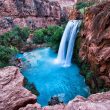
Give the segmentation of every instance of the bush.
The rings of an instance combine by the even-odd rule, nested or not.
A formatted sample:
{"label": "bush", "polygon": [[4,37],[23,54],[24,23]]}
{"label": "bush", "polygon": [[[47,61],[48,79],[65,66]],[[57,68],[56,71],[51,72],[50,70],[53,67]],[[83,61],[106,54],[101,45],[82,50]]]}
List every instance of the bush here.
{"label": "bush", "polygon": [[63,27],[59,26],[51,26],[47,28],[48,32],[46,37],[45,35],[45,41],[47,45],[51,47],[55,50],[57,51],[58,50],[61,39],[64,29]]}
{"label": "bush", "polygon": [[14,27],[11,31],[4,33],[6,34],[0,35],[0,67],[3,67],[9,65],[9,61],[12,56],[12,55],[16,54],[16,51],[17,53],[19,49],[20,50],[23,46],[25,44],[26,40],[28,37],[30,33],[30,32],[29,28],[25,27],[26,28],[20,28],[16,26],[17,27]]}
{"label": "bush", "polygon": [[34,35],[34,43],[35,43],[38,44],[36,43],[40,44],[45,42],[44,39],[44,37],[47,33],[45,28],[41,29],[39,29],[35,30]]}
{"label": "bush", "polygon": [[12,32],[16,32],[19,37],[25,42],[27,39],[30,33],[30,29],[27,27],[21,28],[17,26],[12,30]]}
{"label": "bush", "polygon": [[48,26],[50,27],[35,30],[34,35],[34,43],[39,44],[46,43],[46,45],[54,49],[54,50],[58,50],[59,45],[64,29],[64,27],[60,26]]}
{"label": "bush", "polygon": [[23,43],[25,43],[27,38],[28,38],[29,34],[30,34],[30,30],[26,27],[24,28],[20,28],[16,26],[15,28],[14,28],[10,31],[0,36],[0,45],[7,46],[9,46],[10,48],[11,45],[18,48],[22,47]]}
{"label": "bush", "polygon": [[16,49],[12,47],[1,46],[0,44],[0,67],[8,66],[9,65],[9,61],[13,55],[17,52],[17,49]]}
{"label": "bush", "polygon": [[95,2],[80,2],[76,4],[76,9],[79,9],[77,10],[84,8],[89,7],[95,4],[93,3]]}
{"label": "bush", "polygon": [[[30,29],[26,27],[25,28],[21,28],[16,26],[17,27],[15,27],[10,31],[0,36],[0,67],[6,66],[9,65],[9,61],[13,54],[14,55],[18,50],[22,50],[21,49],[24,45],[25,44],[28,37],[30,33]],[[53,48],[53,49],[57,51],[59,47],[59,45],[64,29],[64,27],[58,26],[48,26],[50,27],[35,30],[34,33],[34,43],[38,44],[45,43],[46,43],[48,47],[49,46]]]}

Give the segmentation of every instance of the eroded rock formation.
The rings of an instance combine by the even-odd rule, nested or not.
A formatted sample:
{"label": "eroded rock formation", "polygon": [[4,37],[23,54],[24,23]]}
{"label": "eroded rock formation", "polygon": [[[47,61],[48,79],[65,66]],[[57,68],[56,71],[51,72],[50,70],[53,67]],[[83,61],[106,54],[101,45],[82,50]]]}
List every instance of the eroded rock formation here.
{"label": "eroded rock formation", "polygon": [[5,67],[7,68],[0,69],[0,110],[17,110],[22,107],[26,106],[28,104],[32,104],[36,102],[36,96],[34,95],[29,91],[23,87],[23,80],[24,78],[21,73],[20,73],[18,68],[14,67]]}
{"label": "eroded rock formation", "polygon": [[110,88],[110,2],[105,2],[107,3],[96,5],[98,6],[93,7],[88,9],[85,15],[84,22],[84,29],[82,33],[82,37],[80,53],[79,54],[82,59],[88,61],[90,65],[90,69],[93,71],[96,78],[96,80],[98,84],[99,88]]}
{"label": "eroded rock formation", "polygon": [[29,27],[33,29],[41,27],[45,27],[49,25],[53,25],[57,24],[60,20],[60,6],[58,2],[52,1],[51,2],[47,0],[0,0],[0,34],[4,33],[11,29],[13,26],[18,25],[21,27],[29,26]]}

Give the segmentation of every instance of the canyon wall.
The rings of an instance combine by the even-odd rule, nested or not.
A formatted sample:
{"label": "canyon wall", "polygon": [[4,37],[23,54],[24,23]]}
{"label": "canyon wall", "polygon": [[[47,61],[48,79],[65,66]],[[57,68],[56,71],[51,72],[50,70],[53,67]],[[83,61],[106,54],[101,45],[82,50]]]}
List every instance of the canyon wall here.
{"label": "canyon wall", "polygon": [[98,84],[97,85],[99,89],[107,88],[105,89],[110,90],[110,2],[105,2],[107,3],[100,4],[94,7],[89,8],[86,13],[84,19],[84,27],[82,32],[81,41],[81,48],[79,54],[79,55],[83,61],[87,61],[90,65],[90,70],[92,71],[95,77],[94,81],[95,79],[94,85]]}
{"label": "canyon wall", "polygon": [[41,27],[45,27],[49,25],[54,25],[58,23],[59,23],[60,19],[60,14],[61,14],[60,10],[61,11],[59,3],[54,1],[42,0],[0,0],[0,34],[4,33],[8,31],[13,27],[16,25],[20,25],[18,26],[22,27],[28,26],[32,29],[40,28]]}

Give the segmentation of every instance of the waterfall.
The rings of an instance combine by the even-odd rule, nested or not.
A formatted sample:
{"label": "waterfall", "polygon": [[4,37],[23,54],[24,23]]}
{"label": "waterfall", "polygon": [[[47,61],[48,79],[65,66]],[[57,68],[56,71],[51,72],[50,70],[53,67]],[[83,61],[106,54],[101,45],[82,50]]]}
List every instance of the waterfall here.
{"label": "waterfall", "polygon": [[57,59],[56,58],[57,63],[59,63],[65,66],[66,66],[66,67],[71,65],[71,61],[73,53],[73,50],[75,42],[77,35],[77,34],[79,31],[80,26],[81,24],[81,20],[70,20],[67,24],[67,25],[63,34],[59,48]]}

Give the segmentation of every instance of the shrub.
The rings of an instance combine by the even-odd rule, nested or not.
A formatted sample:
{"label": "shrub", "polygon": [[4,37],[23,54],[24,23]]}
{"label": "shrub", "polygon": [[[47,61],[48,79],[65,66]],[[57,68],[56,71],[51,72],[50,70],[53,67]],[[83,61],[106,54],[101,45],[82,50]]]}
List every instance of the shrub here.
{"label": "shrub", "polygon": [[[27,39],[30,33],[31,32],[29,28],[25,27],[26,28],[21,28],[17,26],[15,27],[10,31],[0,36],[0,67],[6,66],[9,65],[9,60],[13,54],[14,55],[18,50],[22,50],[21,49],[24,45],[26,43],[26,39]],[[34,43],[38,44],[45,43],[46,43],[48,47],[49,46],[56,50],[57,52],[59,45],[60,41],[63,33],[64,27],[58,26],[48,26],[50,27],[35,30],[34,33]]]}
{"label": "shrub", "polygon": [[30,33],[30,29],[27,27],[21,28],[17,26],[13,28],[11,32],[13,33],[14,31],[15,35],[19,36],[19,39],[21,39],[25,42],[28,37]]}
{"label": "shrub", "polygon": [[45,42],[46,42],[48,46],[52,47],[53,49],[57,51],[58,50],[61,39],[64,29],[63,27],[57,26],[51,26],[47,28],[48,32],[46,37],[45,35]]}
{"label": "shrub", "polygon": [[28,37],[30,33],[30,32],[29,28],[25,27],[26,28],[20,28],[16,26],[17,27],[15,27],[10,31],[0,36],[0,45],[6,46],[10,46],[8,47],[13,46],[18,48],[18,49],[22,48],[23,44],[27,41],[26,40]]}
{"label": "shrub", "polygon": [[16,49],[12,47],[1,46],[0,44],[0,67],[8,66],[9,62],[9,61],[13,55],[17,52],[17,49]]}
{"label": "shrub", "polygon": [[76,4],[76,9],[79,9],[77,10],[81,9],[92,6],[93,4],[94,6],[94,2],[80,2]]}
{"label": "shrub", "polygon": [[0,67],[3,67],[9,65],[9,60],[12,56],[13,55],[17,52],[19,51],[17,50],[20,50],[23,46],[25,44],[26,40],[28,37],[30,33],[30,32],[29,28],[25,27],[26,28],[22,28],[15,26],[17,27],[14,27],[11,31],[7,32],[4,34],[0,36]]}
{"label": "shrub", "polygon": [[44,37],[47,33],[46,34],[46,29],[44,27],[43,29],[39,29],[35,30],[34,35],[34,43],[38,43],[39,44],[44,43]]}
{"label": "shrub", "polygon": [[35,30],[34,35],[34,43],[39,44],[44,43],[48,44],[46,45],[49,46],[53,48],[54,50],[58,50],[59,45],[64,29],[64,27],[62,26],[47,26],[49,27]]}

